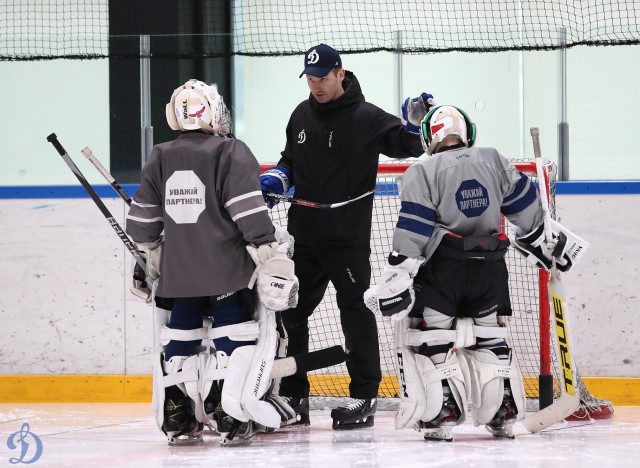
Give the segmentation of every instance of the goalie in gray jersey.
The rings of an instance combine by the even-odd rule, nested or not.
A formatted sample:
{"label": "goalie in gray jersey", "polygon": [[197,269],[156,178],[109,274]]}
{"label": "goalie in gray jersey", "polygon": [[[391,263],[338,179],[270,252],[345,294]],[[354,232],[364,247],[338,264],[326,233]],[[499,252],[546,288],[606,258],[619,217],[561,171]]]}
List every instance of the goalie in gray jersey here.
{"label": "goalie in gray jersey", "polygon": [[[281,408],[265,401],[270,383],[269,377],[275,356],[277,337],[274,311],[296,306],[298,284],[285,235],[280,240],[268,214],[259,183],[260,166],[247,146],[230,135],[231,118],[217,88],[196,80],[190,80],[175,90],[166,108],[167,120],[172,129],[183,131],[176,140],[155,145],[142,171],[141,184],[134,197],[127,218],[126,230],[146,259],[147,277],[140,271],[134,277],[133,293],[151,302],[150,284],[155,295],[154,312],[154,330],[157,351],[153,371],[153,406],[158,425],[167,436],[170,444],[200,442],[204,424],[223,434],[222,443],[246,442],[252,437],[258,424],[266,428],[278,428],[281,420]],[[255,281],[258,297],[252,287]]]}
{"label": "goalie in gray jersey", "polygon": [[396,418],[396,428],[412,427],[425,433],[425,439],[453,440],[451,427],[462,423],[470,410],[475,425],[483,425],[496,437],[513,437],[513,424],[525,415],[525,398],[522,380],[513,351],[509,346],[506,319],[512,313],[508,285],[508,273],[504,257],[510,243],[508,237],[500,232],[501,216],[505,215],[516,230],[513,236],[514,246],[539,268],[551,268],[553,254],[559,267],[566,270],[572,266],[564,242],[555,242],[571,234],[556,222],[553,243],[545,243],[543,232],[543,212],[535,185],[494,148],[475,148],[476,126],[462,110],[453,106],[439,106],[430,110],[421,123],[421,136],[425,151],[432,156],[411,166],[403,177],[400,212],[393,238],[393,251],[377,285],[366,291],[365,301],[372,310],[395,321],[394,333],[398,376],[401,389],[401,405]]}

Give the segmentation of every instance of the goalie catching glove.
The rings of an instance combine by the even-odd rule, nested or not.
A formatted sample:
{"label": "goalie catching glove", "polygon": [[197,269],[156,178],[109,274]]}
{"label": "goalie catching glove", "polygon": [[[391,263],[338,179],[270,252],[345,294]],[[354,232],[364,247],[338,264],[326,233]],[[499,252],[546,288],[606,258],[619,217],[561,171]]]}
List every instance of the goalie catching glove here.
{"label": "goalie catching glove", "polygon": [[269,309],[276,311],[280,311],[295,307],[298,301],[299,282],[294,272],[294,262],[287,255],[288,243],[273,242],[259,246],[247,245],[247,250],[256,265],[256,270],[249,286],[251,288],[256,280],[258,296],[261,302]]}
{"label": "goalie catching glove", "polygon": [[147,275],[142,268],[136,261],[134,264],[132,278],[132,285],[130,289],[131,293],[149,303],[152,298],[152,283],[160,277],[160,265],[163,247],[163,243],[161,239],[159,242],[145,243],[134,243],[142,258],[146,261]]}
{"label": "goalie catching glove", "polygon": [[415,294],[413,286],[413,279],[417,274],[420,267],[425,263],[425,259],[421,257],[414,259],[392,252],[389,256],[387,264],[383,270],[377,284],[369,288],[364,294],[365,305],[375,314],[382,315],[382,317],[396,321],[406,317],[411,310],[415,301]]}
{"label": "goalie catching glove", "polygon": [[550,270],[555,259],[557,269],[563,272],[567,272],[581,259],[588,248],[590,244],[573,233],[552,218],[550,222],[553,240],[546,243],[543,224],[526,234],[519,237],[513,229],[509,231],[510,240],[516,249],[526,258],[527,262],[541,269]]}

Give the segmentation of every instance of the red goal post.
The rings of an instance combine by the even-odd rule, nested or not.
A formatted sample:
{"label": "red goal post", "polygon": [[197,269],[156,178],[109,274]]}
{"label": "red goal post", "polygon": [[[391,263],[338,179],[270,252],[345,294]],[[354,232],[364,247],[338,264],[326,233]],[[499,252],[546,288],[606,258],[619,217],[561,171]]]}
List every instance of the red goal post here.
{"label": "red goal post", "polygon": [[[510,344],[514,348],[524,380],[529,409],[534,410],[549,404],[560,395],[559,384],[559,365],[555,350],[547,286],[550,274],[528,264],[522,256],[510,248],[506,258],[509,269],[509,282],[513,311],[513,315],[510,319]],[[391,249],[392,239],[399,210],[402,176],[412,163],[408,160],[381,162],[378,167],[372,222],[371,251],[372,282],[378,277]],[[310,351],[338,344],[344,344],[335,297],[335,291],[330,284],[323,300],[310,319]],[[398,398],[398,386],[395,370],[395,355],[391,322],[378,318],[381,364],[383,378],[379,391],[379,398]],[[347,397],[349,378],[345,364],[310,373],[311,395],[319,397]],[[592,397],[578,373],[578,385],[581,397],[581,408],[574,416],[578,418],[606,418],[613,414],[612,403]],[[555,190],[557,169],[553,162],[545,161],[545,175],[552,218],[556,218]],[[536,166],[533,160],[511,160],[515,167],[537,183]],[[275,206],[271,211],[272,219],[286,227],[286,214],[289,204],[284,202]],[[274,165],[262,165],[263,171]],[[506,219],[503,227],[506,231]]]}

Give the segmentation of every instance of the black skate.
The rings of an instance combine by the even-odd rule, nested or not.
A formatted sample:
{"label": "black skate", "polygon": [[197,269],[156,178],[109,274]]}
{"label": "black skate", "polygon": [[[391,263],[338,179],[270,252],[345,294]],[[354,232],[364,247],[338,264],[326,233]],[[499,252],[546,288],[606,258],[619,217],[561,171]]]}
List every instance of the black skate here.
{"label": "black skate", "polygon": [[[281,418],[282,422],[281,427],[302,426],[310,426],[309,409],[309,397],[293,397],[281,396],[279,397],[293,412],[293,416],[286,410],[287,416],[284,416],[280,409],[277,410],[281,413]],[[285,417],[287,417],[287,421],[285,423]],[[274,402],[270,403],[275,406]]]}
{"label": "black skate", "polygon": [[490,433],[497,438],[503,438],[514,439],[513,428],[518,413],[514,398],[511,394],[511,390],[507,387],[505,390],[502,404],[491,421],[485,426]]}
{"label": "black skate", "polygon": [[183,394],[177,386],[173,386],[166,389],[164,408],[164,420],[162,429],[168,438],[169,445],[184,445],[198,443],[202,441],[203,424],[197,421],[191,407],[189,398]]}
{"label": "black skate", "polygon": [[432,420],[428,422],[420,421],[417,423],[415,429],[419,431],[424,431],[424,439],[451,442],[453,438],[451,427],[457,425],[461,416],[461,412],[452,397],[448,397],[443,401],[443,406],[439,414]]}
{"label": "black skate", "polygon": [[374,425],[374,416],[377,406],[376,397],[369,399],[354,399],[354,402],[346,406],[337,408],[331,411],[331,415],[333,422],[332,426],[334,430],[344,430],[371,427]]}
{"label": "black skate", "polygon": [[[281,427],[284,427],[297,424],[301,424],[298,418],[302,419],[302,414],[299,414],[290,404],[295,404],[297,409],[304,412],[304,404],[301,405],[302,398],[285,397],[274,394],[268,394],[263,399],[274,407],[279,414],[281,419]],[[305,400],[307,405],[305,414],[307,426],[309,424],[308,411],[308,399]],[[265,428],[265,432],[273,432],[276,428]]]}
{"label": "black skate", "polygon": [[224,446],[237,445],[242,445],[249,444],[258,431],[256,424],[252,421],[242,422],[226,414],[222,408],[220,403],[214,411],[214,419],[216,422],[217,431],[221,436],[220,444]]}

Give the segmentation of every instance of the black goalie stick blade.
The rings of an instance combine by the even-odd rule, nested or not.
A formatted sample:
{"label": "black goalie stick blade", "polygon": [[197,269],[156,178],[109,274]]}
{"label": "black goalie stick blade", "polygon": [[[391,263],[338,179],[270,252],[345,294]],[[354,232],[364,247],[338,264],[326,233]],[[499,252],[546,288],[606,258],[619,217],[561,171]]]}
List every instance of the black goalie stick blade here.
{"label": "black goalie stick blade", "polygon": [[341,345],[335,346],[290,357],[275,360],[271,377],[276,378],[305,373],[343,363],[346,359],[346,355]]}

